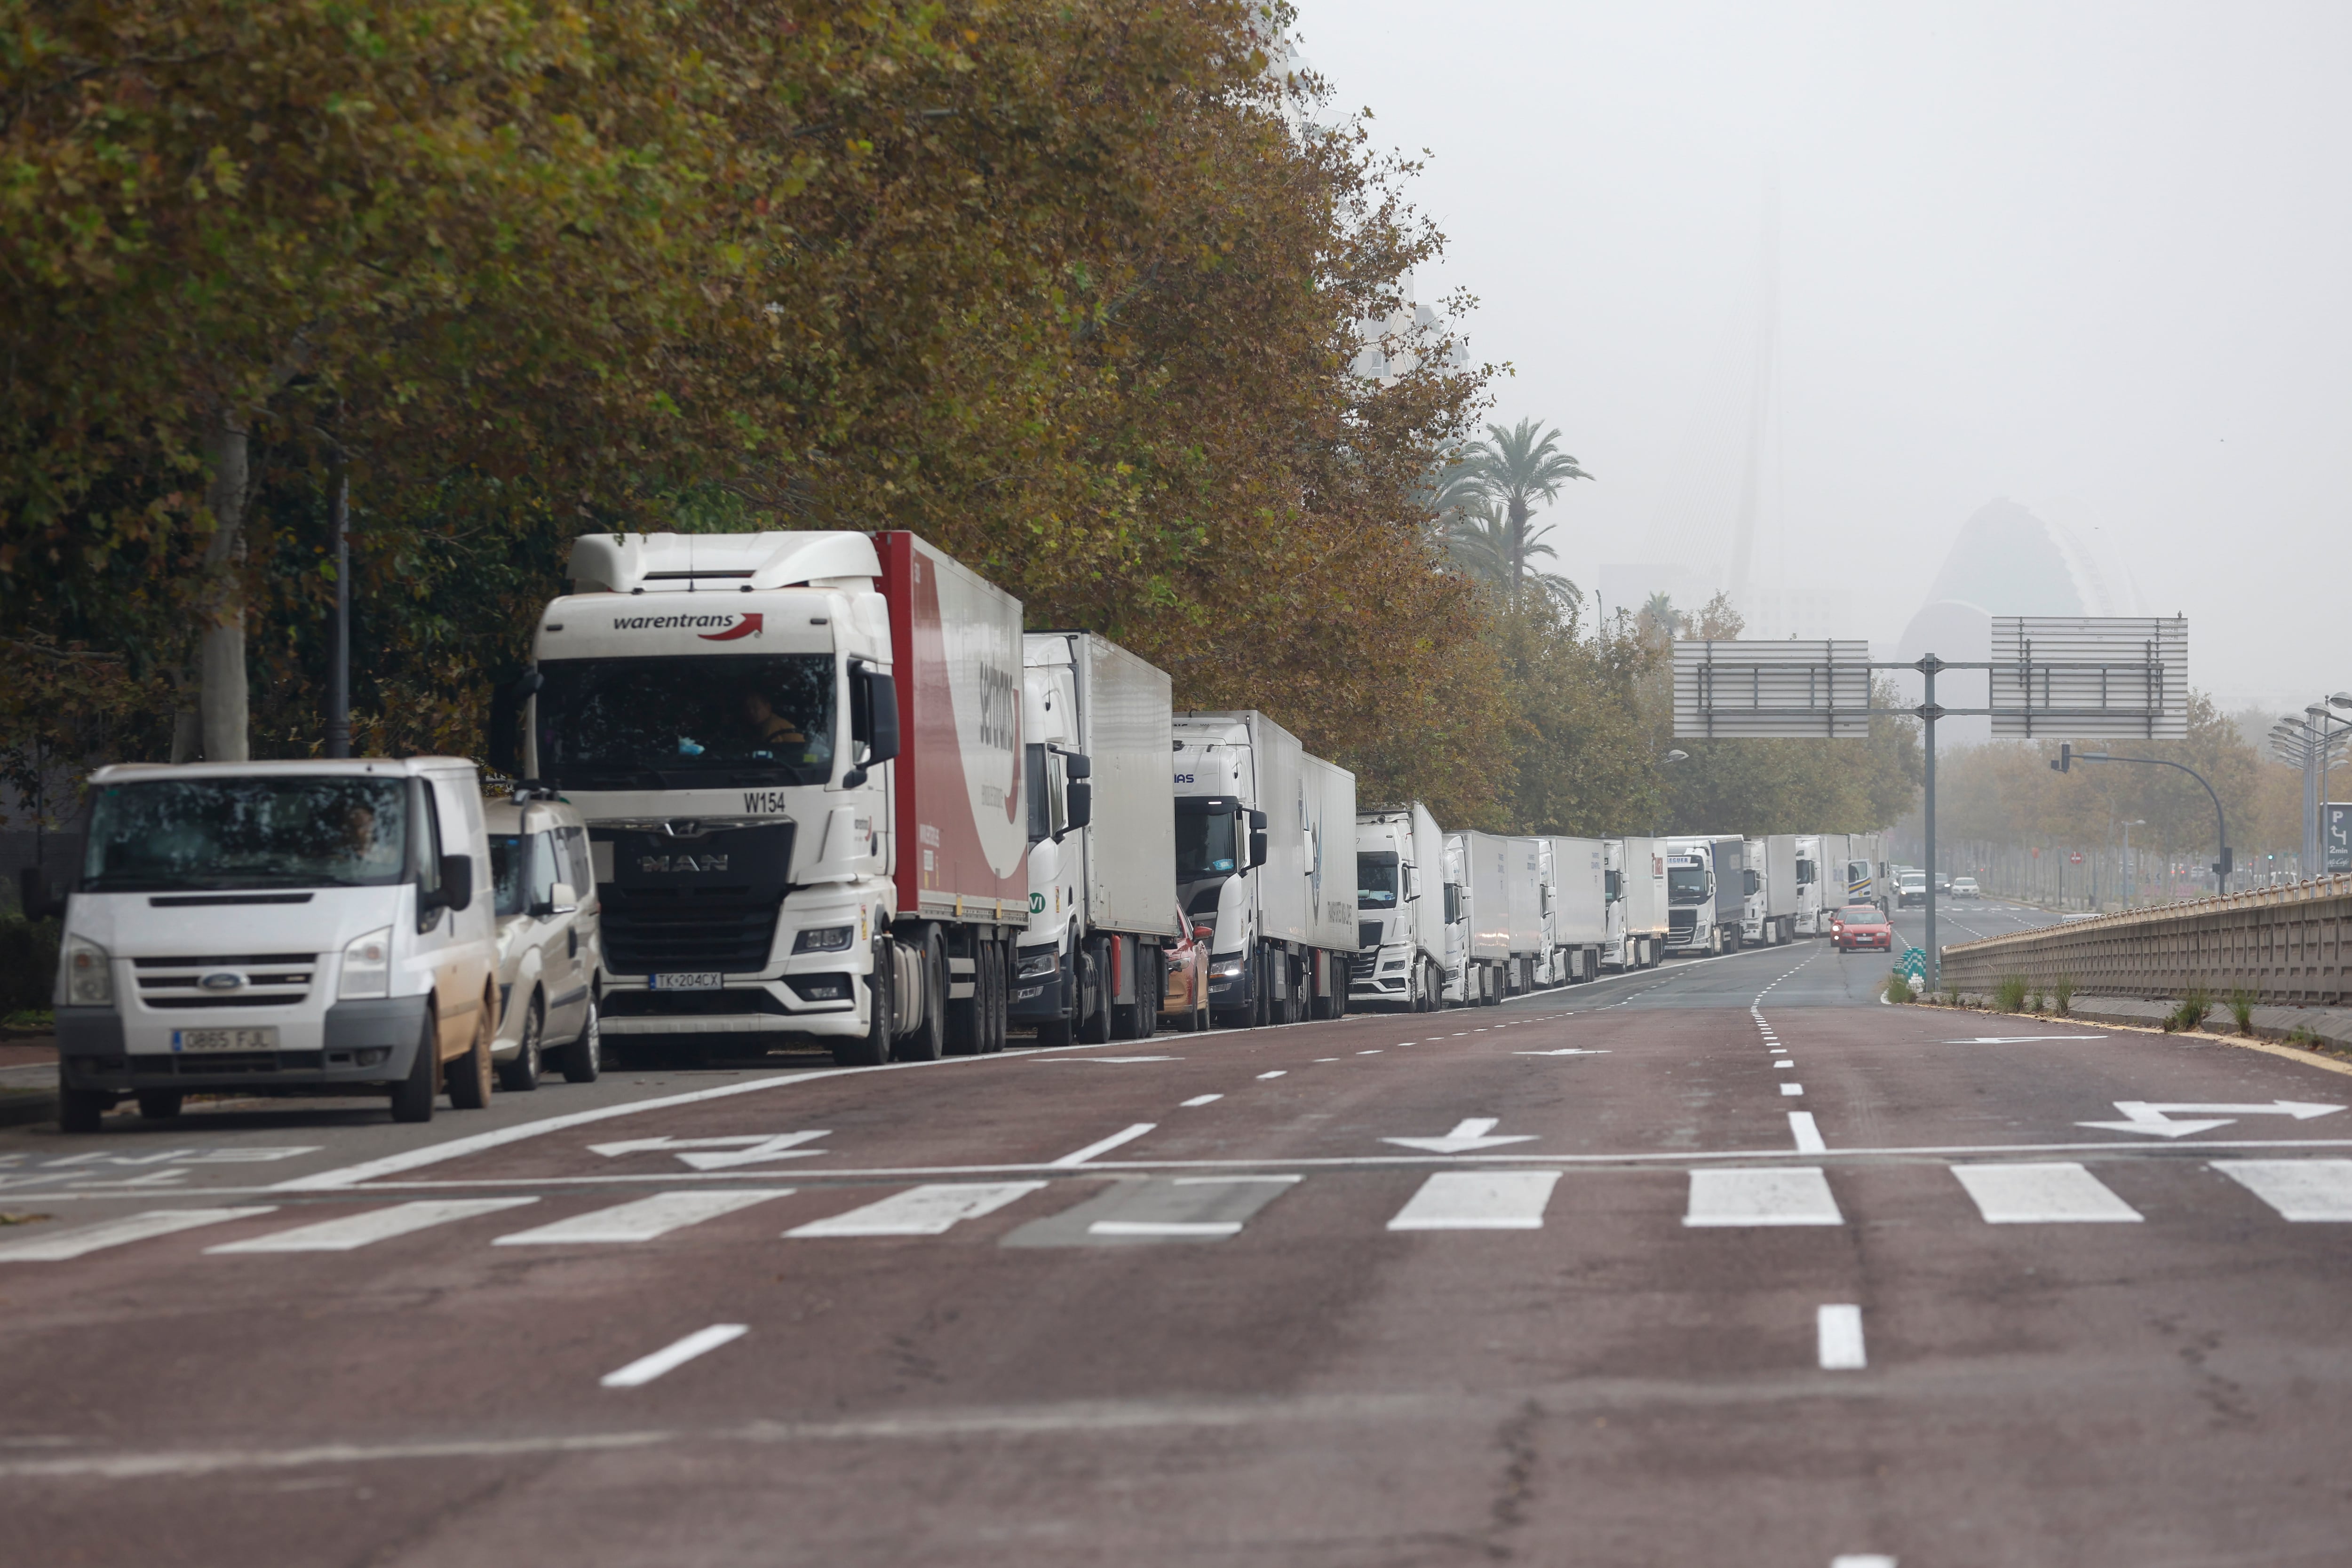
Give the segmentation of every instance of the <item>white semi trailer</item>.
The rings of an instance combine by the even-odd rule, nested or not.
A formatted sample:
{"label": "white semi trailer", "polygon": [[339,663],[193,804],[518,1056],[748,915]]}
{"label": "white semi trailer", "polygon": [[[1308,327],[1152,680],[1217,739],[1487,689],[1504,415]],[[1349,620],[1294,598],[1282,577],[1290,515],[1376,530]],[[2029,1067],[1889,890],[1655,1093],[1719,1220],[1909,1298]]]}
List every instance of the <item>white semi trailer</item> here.
{"label": "white semi trailer", "polygon": [[1606,928],[1601,952],[1602,967],[1628,970],[1654,967],[1661,960],[1668,934],[1666,868],[1660,841],[1644,836],[1603,841]]}
{"label": "white semi trailer", "polygon": [[[1097,633],[1050,631],[1024,636],[1024,759],[1030,848],[1028,923],[1019,938],[1009,1018],[1035,1027],[1041,1045],[1149,1038],[1157,1030],[1167,951],[1182,937],[1176,884],[1171,679],[1165,673]],[[1072,827],[1067,803],[1073,790],[1091,795],[1090,821]]]}
{"label": "white semi trailer", "polygon": [[1597,977],[1610,937],[1609,900],[1607,891],[1607,841],[1592,839],[1552,837],[1544,840],[1549,873],[1551,954],[1556,981],[1568,984],[1587,983]]}
{"label": "white semi trailer", "polygon": [[1773,834],[1744,841],[1742,941],[1761,946],[1783,945],[1793,938],[1800,904],[1797,872],[1797,841],[1794,834]]}
{"label": "white semi trailer", "polygon": [[[911,533],[795,531],[742,535],[587,534],[574,542],[568,570],[575,589],[537,617],[532,666],[493,708],[493,761],[509,772],[516,704],[529,708],[520,777],[559,789],[586,819],[604,916],[603,1037],[623,1048],[820,1041],[848,1063],[1000,1050],[1004,1039],[1011,946],[1029,917],[1028,815],[1022,743],[1022,605]],[[1066,803],[1068,820],[1084,824],[1084,793]]]}
{"label": "white semi trailer", "polygon": [[1446,886],[1444,836],[1430,812],[1418,801],[1400,810],[1359,812],[1356,830],[1358,946],[1349,992],[1350,1008],[1377,1008],[1415,1012],[1433,1010],[1443,1006],[1446,963]]}
{"label": "white semi trailer", "polygon": [[1177,879],[1184,910],[1196,925],[1211,925],[1210,999],[1213,1012],[1223,1024],[1244,1026],[1336,1017],[1345,1010],[1349,967],[1358,936],[1352,885],[1355,811],[1353,774],[1306,754],[1298,739],[1261,712],[1181,712],[1173,721]]}
{"label": "white semi trailer", "polygon": [[1448,852],[1453,870],[1459,875],[1458,937],[1449,944],[1448,1002],[1470,1006],[1494,1005],[1504,997],[1510,957],[1510,917],[1505,862],[1507,854],[1507,841],[1495,835],[1468,831],[1447,835]]}
{"label": "white semi trailer", "polygon": [[1840,834],[1799,835],[1796,841],[1796,870],[1798,891],[1796,934],[1801,936],[1827,936],[1830,915],[1844,904],[1843,870],[1845,862],[1847,835]]}
{"label": "white semi trailer", "polygon": [[1549,932],[1549,901],[1545,846],[1538,838],[1513,836],[1503,840],[1506,895],[1509,904],[1507,994],[1517,995],[1556,983],[1550,975],[1551,953]]}
{"label": "white semi trailer", "polygon": [[1875,904],[1884,913],[1893,912],[1895,893],[1891,865],[1887,862],[1881,833],[1860,833],[1848,835],[1844,903]]}

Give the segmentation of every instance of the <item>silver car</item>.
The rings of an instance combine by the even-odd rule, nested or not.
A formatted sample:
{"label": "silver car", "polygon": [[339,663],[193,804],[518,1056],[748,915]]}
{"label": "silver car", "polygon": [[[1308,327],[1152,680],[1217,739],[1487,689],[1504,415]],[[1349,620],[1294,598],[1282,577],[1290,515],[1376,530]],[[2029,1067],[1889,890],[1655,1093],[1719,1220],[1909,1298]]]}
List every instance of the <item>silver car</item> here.
{"label": "silver car", "polygon": [[572,1083],[594,1081],[599,1071],[602,955],[599,907],[585,827],[575,810],[559,800],[530,795],[486,807],[493,877],[500,1019],[491,1053],[501,1089],[517,1092],[535,1089],[545,1068],[553,1067]]}

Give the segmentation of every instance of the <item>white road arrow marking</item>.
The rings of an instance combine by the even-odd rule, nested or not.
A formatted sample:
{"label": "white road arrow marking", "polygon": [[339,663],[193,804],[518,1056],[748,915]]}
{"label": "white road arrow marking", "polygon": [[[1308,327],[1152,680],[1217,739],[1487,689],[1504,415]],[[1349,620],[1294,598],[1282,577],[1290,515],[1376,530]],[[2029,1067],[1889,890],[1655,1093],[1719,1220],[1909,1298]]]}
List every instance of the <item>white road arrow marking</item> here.
{"label": "white road arrow marking", "polygon": [[[826,1152],[797,1147],[830,1135],[827,1130],[814,1130],[771,1135],[761,1134],[732,1135],[684,1139],[664,1136],[592,1145],[590,1151],[609,1157],[645,1152],[670,1152],[691,1168],[701,1170],[722,1169],[778,1159],[809,1157]],[[728,1153],[691,1153],[701,1150],[740,1151]]]}
{"label": "white road arrow marking", "polygon": [[1495,1118],[1470,1118],[1459,1122],[1451,1133],[1442,1137],[1388,1137],[1381,1140],[1393,1145],[1443,1154],[1456,1154],[1534,1140],[1537,1135],[1489,1135],[1499,1121]]}
{"label": "white road arrow marking", "polygon": [[[2138,1102],[2115,1102],[2116,1108],[2129,1119],[2119,1122],[2081,1122],[2077,1126],[2177,1138],[2228,1125],[2234,1118],[2252,1115],[2285,1115],[2302,1121],[2345,1110],[2344,1105],[2278,1100],[2269,1103],[2157,1103]],[[2207,1119],[2171,1121],[2173,1113]]]}
{"label": "white road arrow marking", "polygon": [[1548,1051],[1524,1051],[1512,1052],[1518,1055],[1549,1057],[1576,1056],[1612,1053],[1607,1050],[1595,1050],[1580,1048],[1564,1048]]}

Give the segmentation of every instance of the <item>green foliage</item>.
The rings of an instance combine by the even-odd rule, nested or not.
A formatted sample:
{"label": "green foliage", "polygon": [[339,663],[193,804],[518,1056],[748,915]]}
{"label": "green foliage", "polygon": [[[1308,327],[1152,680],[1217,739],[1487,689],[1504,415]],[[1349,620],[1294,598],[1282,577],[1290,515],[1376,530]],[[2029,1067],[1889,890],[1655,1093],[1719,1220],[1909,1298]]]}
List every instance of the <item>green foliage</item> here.
{"label": "green foliage", "polygon": [[0,914],[0,1015],[10,1015],[48,1008],[53,998],[61,927],[56,919],[29,920],[18,913]]}
{"label": "green foliage", "polygon": [[2253,992],[2244,988],[2232,988],[2226,999],[2228,1007],[2238,1032],[2242,1035],[2251,1037],[2255,1033],[2252,1014],[2258,999]]}
{"label": "green foliage", "polygon": [[1995,987],[1994,1004],[1996,1010],[2007,1013],[2016,1013],[2022,1010],[2028,993],[2028,982],[2022,976],[2009,976],[2001,978]]}
{"label": "green foliage", "polygon": [[2190,1032],[2200,1028],[2213,1009],[2213,999],[2210,992],[2202,987],[2192,987],[2186,991],[2179,1004],[2165,1019],[2166,1031]]}
{"label": "green foliage", "polygon": [[2071,975],[2061,975],[2052,984],[2052,993],[2056,1012],[2062,1016],[2069,1013],[2076,987],[2074,979]]}
{"label": "green foliage", "polygon": [[1901,970],[1890,975],[1882,993],[1889,1003],[1899,1005],[1910,1003],[1913,999],[1913,993],[1907,977]]}
{"label": "green foliage", "polygon": [[1451,563],[1514,602],[1530,588],[1569,611],[1581,605],[1581,593],[1569,580],[1538,570],[1536,560],[1557,559],[1552,547],[1541,541],[1534,521],[1536,503],[1553,503],[1568,481],[1591,477],[1572,456],[1558,451],[1559,430],[1543,431],[1542,421],[1528,419],[1513,427],[1488,424],[1488,440],[1471,443],[1452,452],[1432,486],[1433,501]]}

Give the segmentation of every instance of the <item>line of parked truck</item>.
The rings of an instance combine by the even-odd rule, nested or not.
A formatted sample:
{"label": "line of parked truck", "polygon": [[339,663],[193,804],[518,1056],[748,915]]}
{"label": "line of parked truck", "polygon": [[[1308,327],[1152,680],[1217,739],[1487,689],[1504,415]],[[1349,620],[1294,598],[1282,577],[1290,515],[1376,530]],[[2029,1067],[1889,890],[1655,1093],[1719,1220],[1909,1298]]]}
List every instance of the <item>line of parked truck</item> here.
{"label": "line of parked truck", "polygon": [[571,1077],[593,1076],[596,1056],[817,1042],[854,1065],[998,1051],[1015,1022],[1051,1043],[1149,1037],[1172,1001],[1180,1026],[1292,1022],[1371,1006],[1415,1010],[1475,1004],[1697,952],[1823,933],[1827,912],[1885,882],[1874,837],[1578,839],[1443,831],[1423,805],[1359,812],[1355,779],[1260,712],[1177,712],[1168,674],[1092,632],[1024,632],[1020,602],[909,532],[583,536],[571,552],[571,587],[536,619],[530,665],[492,703],[490,765],[520,783],[498,824],[487,823],[474,766],[455,758],[131,766],[99,774],[86,864],[67,904],[57,1019],[68,1123],[88,1128],[120,1098],[168,1116],[186,1092],[383,1092],[411,1120],[445,1087],[459,1106],[537,1082],[541,1049]]}

